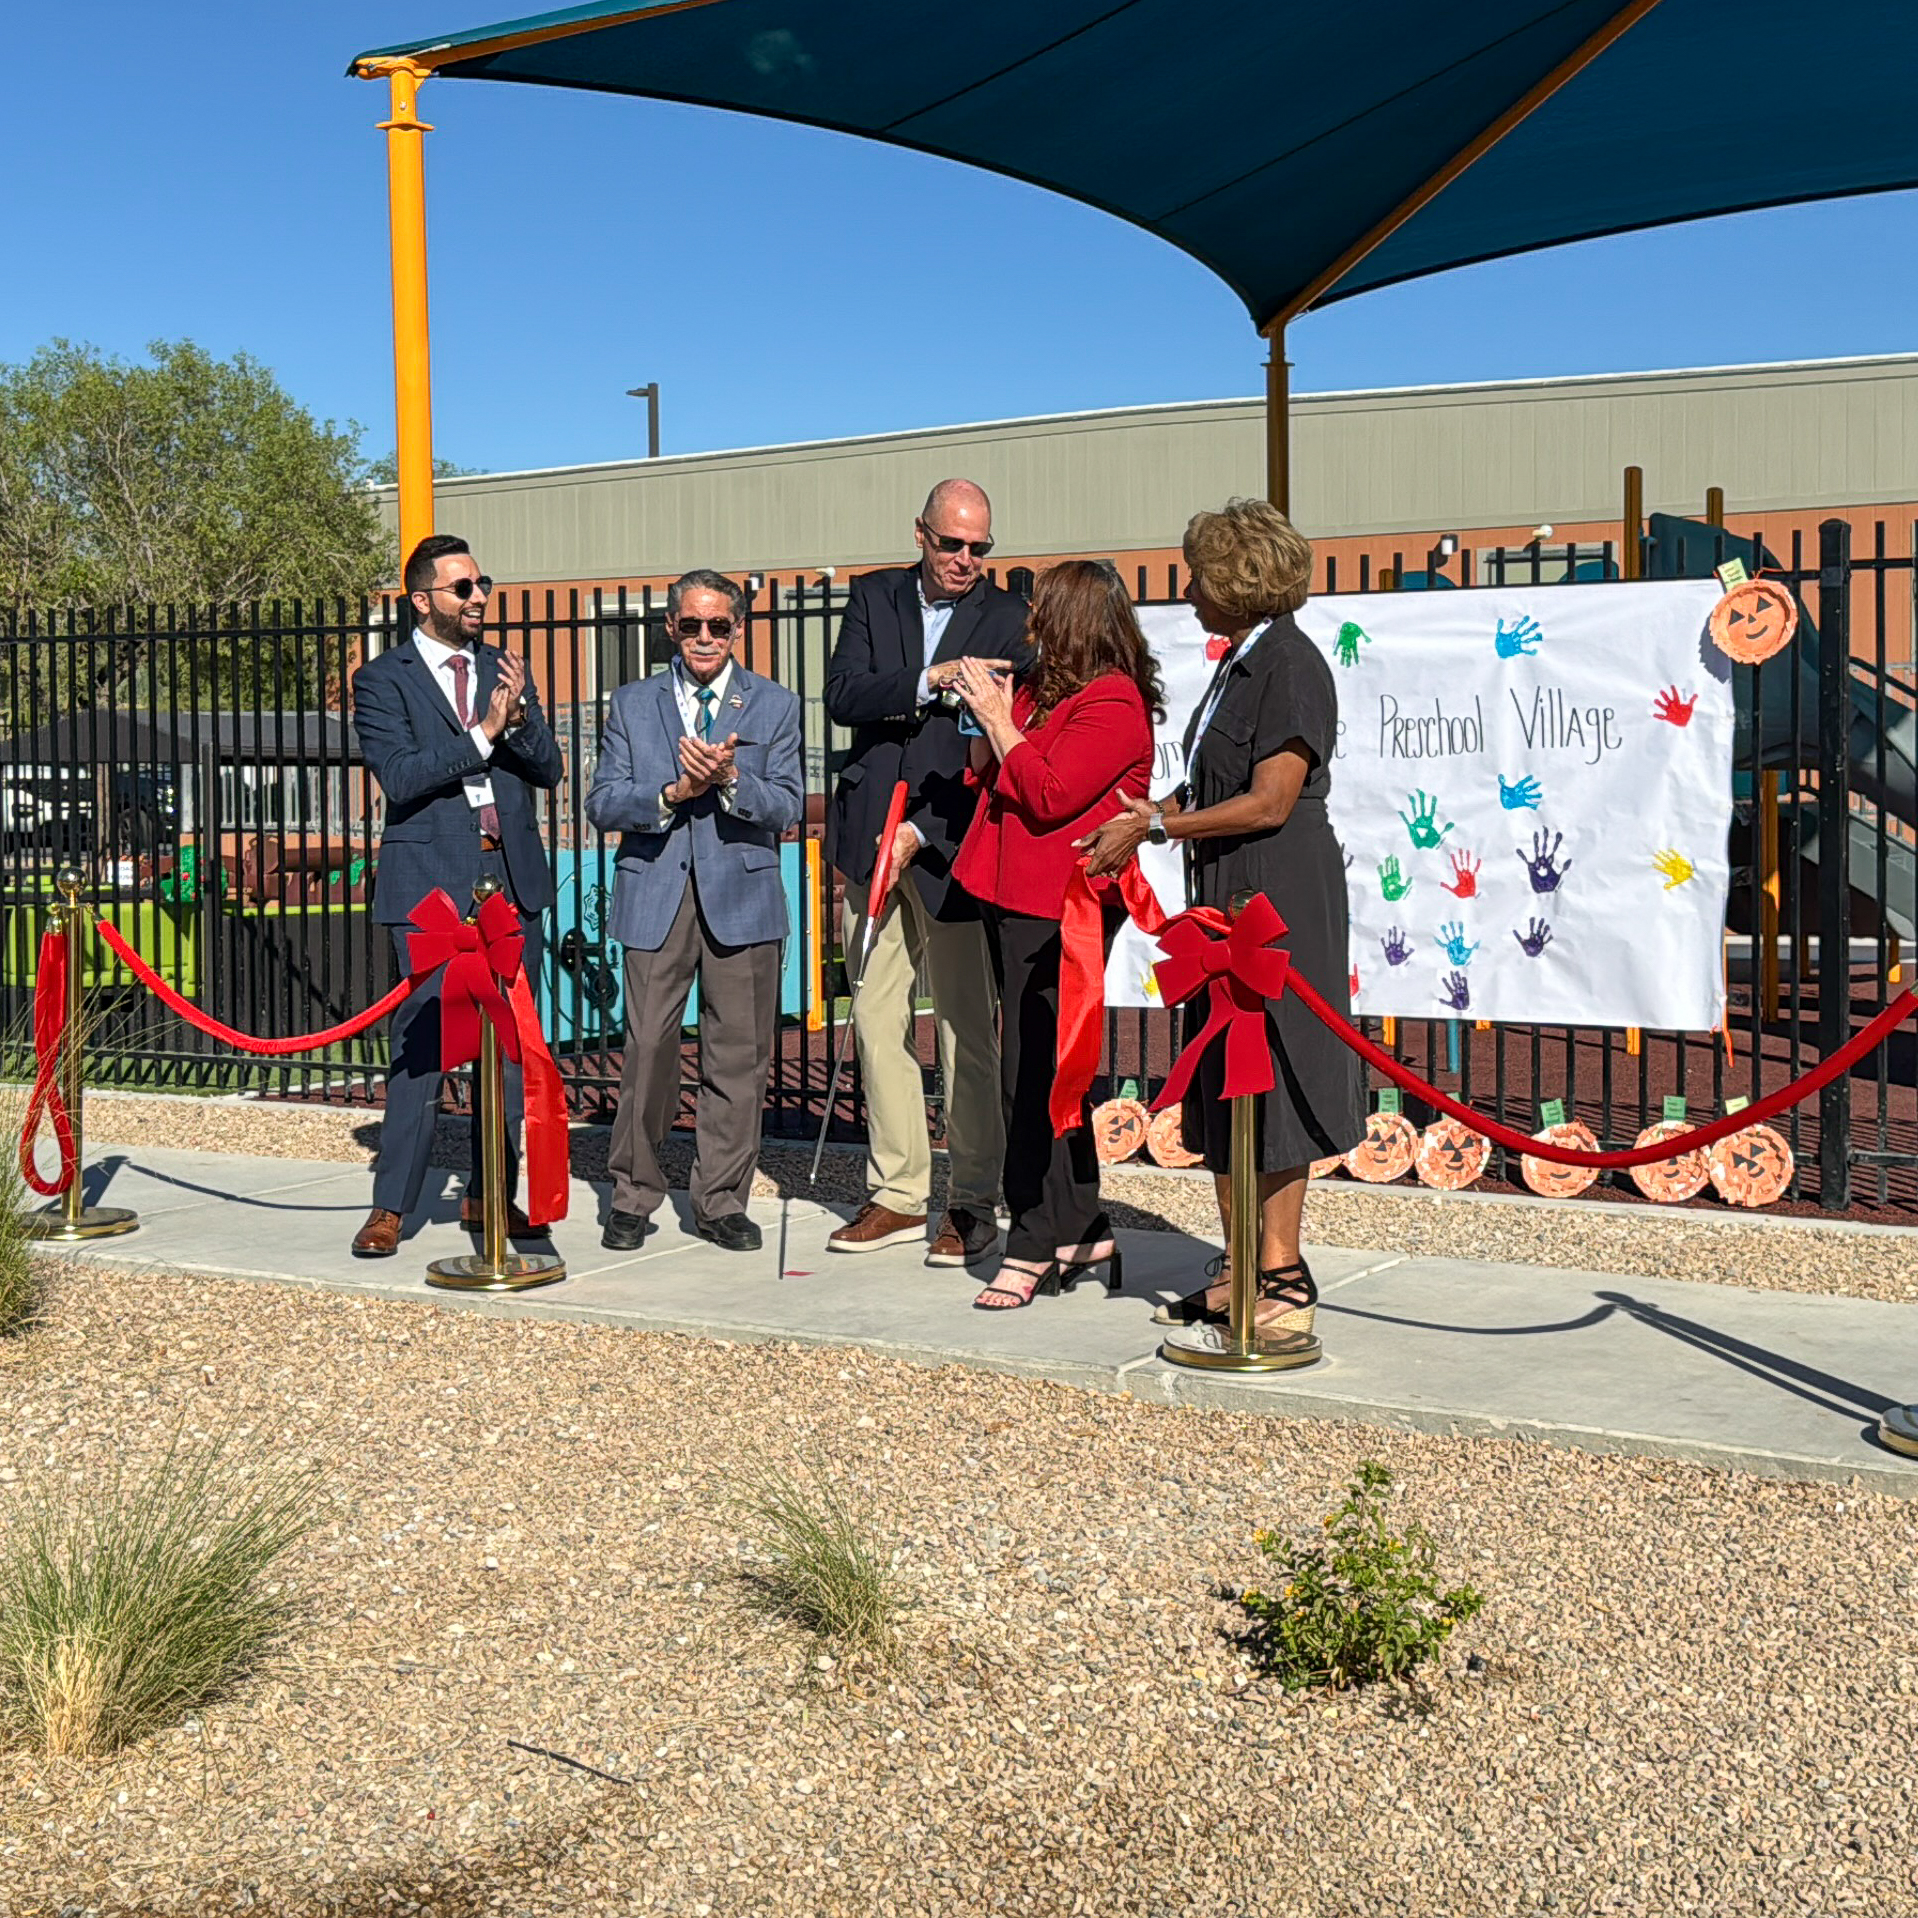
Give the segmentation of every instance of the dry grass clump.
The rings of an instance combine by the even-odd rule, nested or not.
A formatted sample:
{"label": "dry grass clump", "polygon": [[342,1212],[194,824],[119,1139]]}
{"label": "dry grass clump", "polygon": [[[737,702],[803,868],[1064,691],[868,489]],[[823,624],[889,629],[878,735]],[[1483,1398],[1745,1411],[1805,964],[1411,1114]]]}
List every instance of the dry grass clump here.
{"label": "dry grass clump", "polygon": [[318,1494],[317,1473],[240,1454],[218,1439],[194,1444],[177,1441],[145,1479],[129,1484],[117,1472],[96,1488],[62,1489],[32,1497],[0,1545],[0,1727],[50,1756],[82,1756],[114,1750],[208,1699],[255,1665],[288,1625],[293,1607],[281,1588],[263,1582],[271,1567],[310,1527]]}
{"label": "dry grass clump", "polygon": [[27,1219],[30,1198],[18,1165],[17,1142],[27,1100],[17,1089],[9,1088],[0,1095],[0,1339],[19,1337],[31,1329],[41,1315],[42,1285],[34,1264]]}
{"label": "dry grass clump", "polygon": [[740,1501],[755,1532],[750,1541],[763,1561],[750,1578],[768,1606],[847,1652],[862,1653],[885,1665],[896,1662],[900,1649],[896,1623],[904,1602],[894,1574],[892,1551],[874,1535],[870,1511],[822,1477],[802,1469],[783,1471],[768,1466],[749,1481]]}

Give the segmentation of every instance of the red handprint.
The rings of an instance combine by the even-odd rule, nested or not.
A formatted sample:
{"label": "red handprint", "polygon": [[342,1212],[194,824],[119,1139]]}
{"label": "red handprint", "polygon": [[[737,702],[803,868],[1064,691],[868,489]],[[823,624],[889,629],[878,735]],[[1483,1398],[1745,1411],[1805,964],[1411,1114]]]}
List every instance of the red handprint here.
{"label": "red handprint", "polygon": [[1674,685],[1657,694],[1653,709],[1655,717],[1682,728],[1689,723],[1697,702],[1697,696],[1681,697]]}
{"label": "red handprint", "polygon": [[1349,971],[1349,995],[1355,998],[1360,991],[1360,974],[1357,965],[1352,965]]}
{"label": "red handprint", "polygon": [[1478,890],[1477,876],[1482,861],[1473,853],[1454,850],[1451,854],[1453,869],[1453,881],[1441,883],[1443,889],[1462,899],[1477,897]]}
{"label": "red handprint", "polygon": [[1215,662],[1225,657],[1230,645],[1229,638],[1221,635],[1208,635],[1205,650],[1205,656],[1208,662]]}

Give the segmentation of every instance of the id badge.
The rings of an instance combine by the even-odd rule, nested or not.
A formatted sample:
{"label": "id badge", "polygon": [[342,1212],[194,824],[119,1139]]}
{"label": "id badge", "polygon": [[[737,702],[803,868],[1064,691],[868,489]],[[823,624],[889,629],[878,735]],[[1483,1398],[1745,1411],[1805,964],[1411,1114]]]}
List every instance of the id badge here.
{"label": "id badge", "polygon": [[476,810],[495,803],[494,791],[489,777],[465,780],[464,791],[469,808]]}

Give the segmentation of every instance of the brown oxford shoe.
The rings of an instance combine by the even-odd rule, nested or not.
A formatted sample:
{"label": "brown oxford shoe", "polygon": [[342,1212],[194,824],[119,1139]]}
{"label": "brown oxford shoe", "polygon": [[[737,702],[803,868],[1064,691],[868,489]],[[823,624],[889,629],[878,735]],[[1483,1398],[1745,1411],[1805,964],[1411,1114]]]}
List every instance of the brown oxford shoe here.
{"label": "brown oxford shoe", "polygon": [[852,1219],[832,1233],[826,1244],[832,1252],[861,1254],[899,1243],[923,1240],[927,1221],[926,1214],[902,1214],[869,1200]]}
{"label": "brown oxford shoe", "polygon": [[390,1257],[397,1253],[403,1224],[401,1215],[383,1208],[374,1207],[352,1242],[351,1249],[354,1256],[365,1258]]}
{"label": "brown oxford shoe", "polygon": [[[546,1228],[533,1226],[520,1206],[509,1201],[507,1229],[508,1238],[513,1240],[542,1239],[546,1236]],[[484,1229],[484,1210],[482,1201],[469,1198],[462,1200],[460,1218],[461,1227],[470,1233],[482,1233]]]}
{"label": "brown oxford shoe", "polygon": [[962,1207],[953,1207],[947,1211],[927,1253],[925,1264],[935,1267],[968,1266],[984,1258],[997,1247],[999,1234],[995,1219],[989,1214],[981,1214]]}

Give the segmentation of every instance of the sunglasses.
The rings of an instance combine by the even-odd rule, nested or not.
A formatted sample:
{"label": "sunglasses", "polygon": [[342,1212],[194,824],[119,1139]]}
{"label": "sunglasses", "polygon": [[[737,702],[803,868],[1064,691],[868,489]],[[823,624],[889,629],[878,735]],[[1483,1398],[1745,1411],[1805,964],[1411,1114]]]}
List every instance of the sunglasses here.
{"label": "sunglasses", "polygon": [[477,593],[481,599],[489,595],[494,583],[490,577],[482,575],[477,577],[463,577],[428,589],[435,592],[449,592],[463,602]]}
{"label": "sunglasses", "polygon": [[921,520],[918,524],[919,531],[938,552],[945,555],[953,555],[965,550],[975,558],[983,560],[994,550],[995,542],[990,538],[972,541],[936,533]]}
{"label": "sunglasses", "polygon": [[727,641],[732,637],[736,622],[731,616],[721,616],[704,620],[686,615],[677,621],[675,631],[677,638],[689,640],[697,638],[703,628],[716,640]]}

